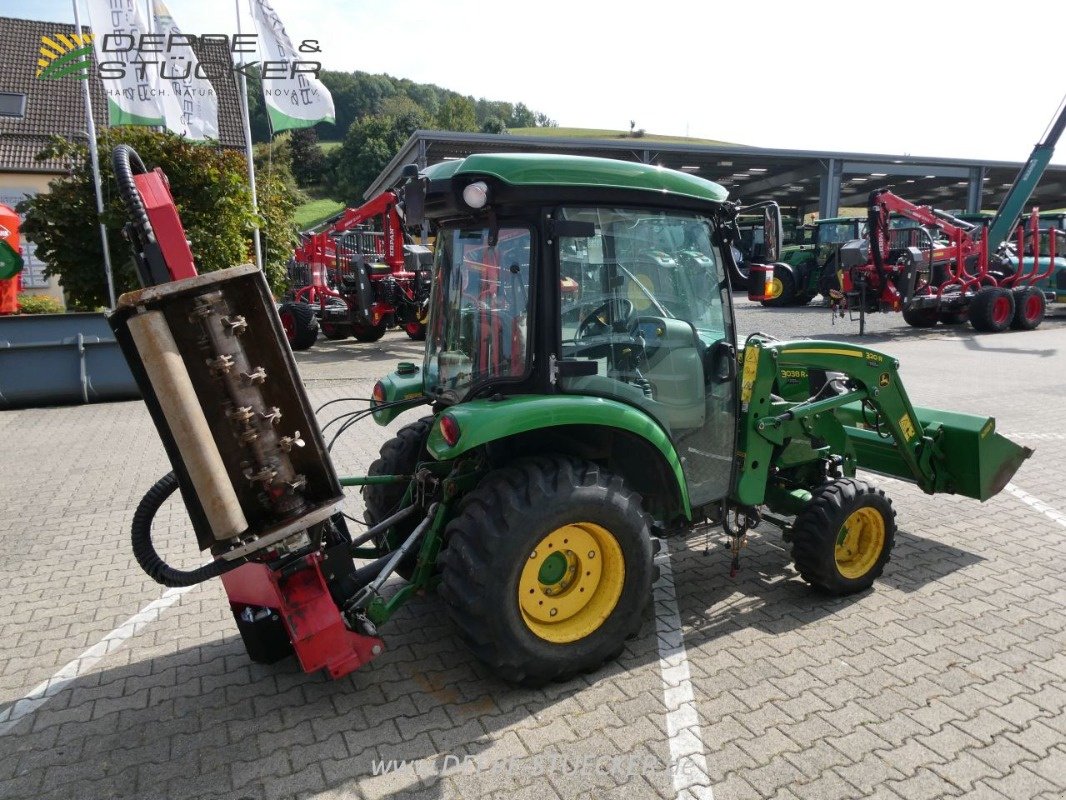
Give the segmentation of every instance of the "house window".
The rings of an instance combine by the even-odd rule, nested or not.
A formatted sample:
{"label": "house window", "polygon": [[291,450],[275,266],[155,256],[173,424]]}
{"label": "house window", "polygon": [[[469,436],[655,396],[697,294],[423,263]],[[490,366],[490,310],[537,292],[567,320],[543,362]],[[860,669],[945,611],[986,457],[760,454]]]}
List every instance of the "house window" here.
{"label": "house window", "polygon": [[23,93],[0,92],[0,117],[9,117],[21,119],[24,116],[26,103],[26,95]]}

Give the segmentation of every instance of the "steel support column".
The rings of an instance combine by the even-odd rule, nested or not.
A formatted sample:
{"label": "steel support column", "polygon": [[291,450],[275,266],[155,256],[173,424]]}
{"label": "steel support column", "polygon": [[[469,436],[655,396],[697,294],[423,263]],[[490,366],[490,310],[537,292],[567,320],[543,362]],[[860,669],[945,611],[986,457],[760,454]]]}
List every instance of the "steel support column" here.
{"label": "steel support column", "polygon": [[985,171],[984,167],[972,167],[969,171],[969,180],[967,191],[966,211],[969,213],[976,213],[981,210],[982,202]]}
{"label": "steel support column", "polygon": [[819,217],[823,219],[837,216],[841,192],[842,163],[837,159],[831,158],[822,163],[826,166],[820,177],[819,202]]}

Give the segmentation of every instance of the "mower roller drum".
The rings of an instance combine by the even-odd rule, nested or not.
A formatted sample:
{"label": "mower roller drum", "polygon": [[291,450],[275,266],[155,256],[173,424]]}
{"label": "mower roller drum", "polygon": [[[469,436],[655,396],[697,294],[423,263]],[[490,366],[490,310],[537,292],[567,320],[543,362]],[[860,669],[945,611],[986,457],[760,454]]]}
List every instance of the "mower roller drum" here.
{"label": "mower roller drum", "polygon": [[462,636],[480,660],[506,681],[534,686],[593,670],[620,655],[626,639],[638,632],[645,607],[650,599],[654,568],[649,516],[642,507],[640,496],[627,487],[623,480],[590,462],[558,455],[522,459],[488,476],[467,498],[445,532],[445,546],[438,560],[442,574],[440,593]]}
{"label": "mower roller drum", "polygon": [[1001,332],[1007,330],[1011,325],[1015,312],[1015,295],[1006,289],[992,286],[985,286],[978,290],[971,301],[969,308],[969,321],[974,329],[981,332]]}

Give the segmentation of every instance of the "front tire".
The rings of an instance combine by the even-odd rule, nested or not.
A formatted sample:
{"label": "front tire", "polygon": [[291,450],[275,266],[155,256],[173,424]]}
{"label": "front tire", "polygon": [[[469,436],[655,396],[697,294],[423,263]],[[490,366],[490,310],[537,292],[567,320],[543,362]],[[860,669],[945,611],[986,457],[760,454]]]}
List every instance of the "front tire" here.
{"label": "front tire", "polygon": [[281,323],[290,347],[294,351],[300,351],[308,349],[316,342],[319,330],[319,324],[315,316],[313,307],[309,303],[297,302],[286,302],[280,306],[278,312]]}
{"label": "front tire", "polygon": [[320,329],[324,337],[331,341],[342,341],[348,338],[351,334],[351,327],[343,323],[327,322],[324,321],[320,323]]}
{"label": "front tire", "polygon": [[[431,459],[425,448],[435,417],[427,416],[403,427],[381,447],[378,458],[372,462],[368,470],[368,476],[413,474],[419,462]],[[369,485],[362,487],[362,495],[365,507],[367,523],[372,526],[398,511],[408,486],[405,482],[397,484]],[[420,521],[416,515],[398,523],[391,528],[392,534],[390,542],[383,536],[377,543],[380,548],[388,550],[400,545],[411,533]],[[418,552],[412,552],[397,565],[397,573],[407,581],[413,576],[417,561]]]}
{"label": "front tire", "polygon": [[620,655],[626,639],[639,631],[645,606],[650,600],[653,572],[650,518],[643,510],[640,496],[628,488],[622,479],[588,462],[558,455],[522,459],[490,475],[464,499],[460,512],[447,526],[445,547],[439,559],[442,572],[441,595],[464,640],[492,672],[508,682],[533,686],[591,671]]}
{"label": "front tire", "polygon": [[379,341],[385,334],[387,325],[383,322],[375,326],[364,324],[357,324],[352,326],[352,334],[357,341],[364,343],[371,343]]}
{"label": "front tire", "polygon": [[905,309],[901,312],[904,320],[909,326],[919,328],[928,328],[935,327],[940,318],[940,314],[934,306],[929,308]]}
{"label": "front tire", "polygon": [[814,491],[812,500],[796,518],[792,540],[792,556],[796,569],[807,582],[822,590],[835,595],[847,595],[867,590],[882,573],[890,558],[896,531],[895,512],[890,501],[883,491],[864,481],[855,479],[841,479],[823,485]]}

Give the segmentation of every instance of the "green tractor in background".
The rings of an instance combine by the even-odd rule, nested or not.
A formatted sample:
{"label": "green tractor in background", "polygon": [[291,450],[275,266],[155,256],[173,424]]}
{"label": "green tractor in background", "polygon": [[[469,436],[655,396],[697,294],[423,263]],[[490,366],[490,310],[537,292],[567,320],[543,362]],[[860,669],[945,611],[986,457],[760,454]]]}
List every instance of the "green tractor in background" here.
{"label": "green tractor in background", "polygon": [[761,301],[764,306],[772,307],[805,305],[818,294],[828,295],[830,289],[836,287],[835,274],[841,246],[849,241],[861,238],[866,217],[837,217],[818,220],[801,228],[802,239],[798,244],[782,247],[779,262],[774,264],[774,272],[770,299]]}
{"label": "green tractor in background", "polygon": [[[688,174],[615,159],[492,153],[410,170],[402,195],[409,227],[430,222],[436,237],[426,348],[422,364],[402,364],[374,387],[373,417],[387,425],[403,411],[428,405],[430,414],[400,429],[363,477],[341,479],[343,485],[363,487],[372,548],[359,554],[387,565],[343,606],[349,619],[380,626],[414,593],[434,586],[472,652],[504,680],[532,684],[567,678],[615,658],[640,627],[657,570],[653,561],[661,538],[719,524],[730,537],[734,565],[747,531],[761,524],[779,528],[801,577],[824,592],[841,595],[867,590],[888,563],[896,532],[895,512],[884,492],[855,473],[862,468],[913,482],[927,493],[946,492],[984,500],[1003,488],[1030,452],[998,435],[993,419],[911,406],[892,356],[839,342],[778,341],[764,334],[751,335],[738,355],[729,279],[737,208],[722,187]],[[774,262],[781,221],[775,206],[763,211],[770,242],[764,257]],[[409,582],[388,599],[379,590],[393,569]]]}

